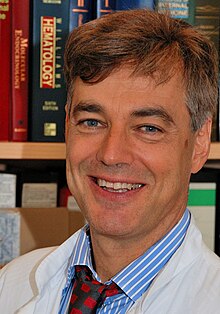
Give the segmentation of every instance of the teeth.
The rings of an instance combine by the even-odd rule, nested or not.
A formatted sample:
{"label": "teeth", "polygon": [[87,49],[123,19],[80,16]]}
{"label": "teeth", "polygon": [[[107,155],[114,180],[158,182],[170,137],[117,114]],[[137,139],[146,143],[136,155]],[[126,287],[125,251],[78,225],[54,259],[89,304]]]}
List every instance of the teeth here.
{"label": "teeth", "polygon": [[125,192],[127,190],[132,190],[140,188],[143,185],[141,184],[135,184],[116,182],[115,183],[106,181],[102,179],[97,179],[97,183],[100,187],[123,191]]}
{"label": "teeth", "polygon": [[121,189],[122,188],[122,184],[118,182],[119,183],[114,183],[114,189],[116,190],[117,189]]}
{"label": "teeth", "polygon": [[114,183],[110,182],[105,182],[107,181],[103,180],[105,184],[106,187],[109,188],[114,188]]}

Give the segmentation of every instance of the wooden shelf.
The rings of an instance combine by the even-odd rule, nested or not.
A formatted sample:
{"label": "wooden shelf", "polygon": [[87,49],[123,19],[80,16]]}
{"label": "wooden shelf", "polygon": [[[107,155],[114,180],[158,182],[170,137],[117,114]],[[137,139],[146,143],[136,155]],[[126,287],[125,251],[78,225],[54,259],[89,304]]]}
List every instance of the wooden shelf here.
{"label": "wooden shelf", "polygon": [[41,160],[64,160],[65,158],[65,143],[51,143],[22,142],[0,142],[0,159],[24,159]]}
{"label": "wooden shelf", "polygon": [[[0,159],[20,159],[43,160],[64,160],[66,155],[65,148],[65,143],[51,143],[21,142],[0,142]],[[220,142],[216,142],[211,144],[211,148],[209,156],[209,160],[220,160]]]}
{"label": "wooden shelf", "polygon": [[211,143],[211,147],[208,160],[220,160],[220,142],[213,142],[215,143]]}

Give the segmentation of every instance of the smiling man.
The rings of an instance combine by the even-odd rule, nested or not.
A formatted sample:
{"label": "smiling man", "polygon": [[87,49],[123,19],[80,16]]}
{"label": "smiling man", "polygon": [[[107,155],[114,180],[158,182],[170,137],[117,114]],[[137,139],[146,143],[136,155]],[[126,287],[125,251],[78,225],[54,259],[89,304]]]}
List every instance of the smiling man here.
{"label": "smiling man", "polygon": [[[90,225],[90,232],[92,240],[96,269],[100,277],[105,281],[115,275],[125,266],[141,255],[168,232],[181,218],[186,208],[188,184],[190,177],[190,173],[198,171],[207,156],[210,131],[210,118],[206,121],[202,129],[201,134],[193,133],[190,124],[190,117],[184,101],[185,97],[181,79],[175,74],[166,84],[156,85],[154,79],[149,77],[133,76],[129,67],[125,66],[98,83],[89,85],[78,78],[75,82],[70,112],[67,117],[67,173],[69,186]],[[197,153],[201,140],[206,142],[202,156]]]}
{"label": "smiling man", "polygon": [[144,10],[136,10],[115,13],[81,26],[71,33],[67,42],[65,57],[65,70],[68,92],[66,111],[67,177],[70,190],[75,197],[88,223],[58,248],[48,248],[32,252],[12,262],[2,270],[0,280],[0,306],[7,314],[14,313],[19,309],[19,313],[70,313],[74,314],[103,313],[195,314],[220,313],[220,259],[206,247],[191,215],[187,208],[188,189],[191,174],[199,171],[208,158],[212,118],[217,101],[217,56],[212,44],[189,25],[182,21],[172,19],[166,15]]}

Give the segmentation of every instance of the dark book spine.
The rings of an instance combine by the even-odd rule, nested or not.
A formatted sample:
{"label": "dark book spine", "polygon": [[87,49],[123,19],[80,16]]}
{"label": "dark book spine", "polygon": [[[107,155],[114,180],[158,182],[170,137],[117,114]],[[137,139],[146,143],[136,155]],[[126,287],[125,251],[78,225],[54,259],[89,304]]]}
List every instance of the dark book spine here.
{"label": "dark book spine", "polygon": [[201,0],[195,0],[195,19],[194,23],[197,28],[198,29],[204,33],[207,37],[213,41],[215,45],[217,50],[219,51],[219,38],[220,16],[220,1],[218,0],[211,0],[207,1]]}
{"label": "dark book spine", "polygon": [[89,21],[93,18],[93,11],[92,0],[70,0],[69,21],[69,31],[70,31],[76,27],[80,26],[80,25],[85,23]]}
{"label": "dark book spine", "polygon": [[97,0],[96,2],[95,0],[94,17],[94,18],[98,18],[102,16],[103,15],[111,13],[115,11],[116,9],[116,0]]}
{"label": "dark book spine", "polygon": [[29,75],[28,71],[29,59],[29,0],[24,0],[20,1],[13,1],[12,4],[12,110],[12,118],[11,127],[12,141],[27,141],[28,100],[28,89]]}
{"label": "dark book spine", "polygon": [[[198,30],[199,30],[209,38],[214,44],[219,54],[219,37],[220,31],[219,33],[220,21],[220,1],[218,0],[196,0],[195,3],[195,19],[194,24]],[[215,116],[213,117],[212,132],[212,141],[219,141],[219,100],[216,106],[217,110]]]}
{"label": "dark book spine", "polygon": [[173,18],[182,19],[191,24],[194,24],[194,18],[195,4],[195,0],[168,0],[170,1],[164,0],[157,0],[156,3],[156,7],[159,12],[168,11],[170,12],[170,14]]}
{"label": "dark book spine", "polygon": [[154,9],[155,6],[154,3],[156,1],[152,0],[117,0],[116,3],[116,10],[123,10],[136,9],[143,8]]}
{"label": "dark book spine", "polygon": [[65,106],[66,100],[66,89],[63,74],[63,58],[65,42],[69,32],[69,1],[63,0],[56,1],[52,0],[44,1],[34,0],[32,10],[32,21],[31,68],[31,91],[29,131],[31,141],[56,142],[64,142],[64,136]]}
{"label": "dark book spine", "polygon": [[12,0],[6,0],[0,3],[0,141],[9,141],[11,137],[10,131],[11,109],[11,49],[11,8]]}

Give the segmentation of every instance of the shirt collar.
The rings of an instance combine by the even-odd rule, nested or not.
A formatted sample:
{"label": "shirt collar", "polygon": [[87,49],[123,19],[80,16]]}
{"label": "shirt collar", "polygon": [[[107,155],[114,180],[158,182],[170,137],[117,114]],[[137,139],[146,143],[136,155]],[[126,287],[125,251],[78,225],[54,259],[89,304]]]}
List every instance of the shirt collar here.
{"label": "shirt collar", "polygon": [[[135,301],[147,290],[151,283],[182,243],[186,234],[190,221],[190,214],[187,208],[183,216],[177,224],[161,239],[150,248],[141,256],[134,261],[113,277],[110,279],[113,281],[121,288],[128,297]],[[89,226],[85,225],[81,230],[78,237],[72,254],[69,263],[67,285],[70,283],[75,274],[74,265],[85,265],[90,268],[95,278],[99,281],[101,280],[93,268],[92,262],[92,258],[89,232]]]}

